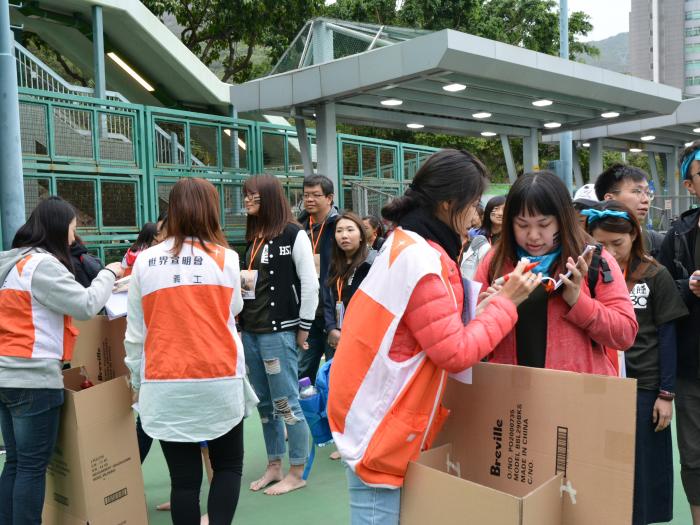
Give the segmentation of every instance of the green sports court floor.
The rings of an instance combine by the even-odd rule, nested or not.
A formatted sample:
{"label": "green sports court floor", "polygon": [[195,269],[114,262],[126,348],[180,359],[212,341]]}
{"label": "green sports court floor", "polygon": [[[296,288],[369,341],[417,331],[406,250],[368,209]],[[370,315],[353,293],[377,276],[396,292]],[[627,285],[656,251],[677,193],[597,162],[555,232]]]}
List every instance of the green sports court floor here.
{"label": "green sports court floor", "polygon": [[[274,497],[248,491],[248,485],[262,473],[266,463],[261,427],[258,417],[254,416],[245,421],[245,457],[242,490],[234,523],[238,525],[264,525],[278,523],[289,525],[301,525],[342,524],[349,523],[348,501],[343,467],[339,462],[329,460],[328,456],[334,447],[317,449],[316,461],[306,488],[283,496]],[[171,523],[169,512],[156,511],[155,506],[169,499],[169,480],[166,465],[159,445],[155,442],[143,467],[150,525],[165,525]],[[691,525],[689,509],[680,481],[677,451],[674,447],[675,484],[673,525]],[[206,502],[206,480],[201,501]],[[0,467],[4,460],[0,457]]]}

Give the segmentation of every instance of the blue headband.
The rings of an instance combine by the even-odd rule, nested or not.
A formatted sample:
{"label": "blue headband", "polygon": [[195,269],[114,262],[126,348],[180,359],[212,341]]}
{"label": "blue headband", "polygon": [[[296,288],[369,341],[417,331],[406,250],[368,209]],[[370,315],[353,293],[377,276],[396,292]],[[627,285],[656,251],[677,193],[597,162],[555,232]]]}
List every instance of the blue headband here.
{"label": "blue headband", "polygon": [[583,215],[588,217],[588,225],[608,217],[622,218],[630,222],[630,218],[628,213],[624,211],[606,210],[600,210],[591,208],[579,212]]}
{"label": "blue headband", "polygon": [[683,161],[681,167],[681,175],[684,180],[690,179],[688,171],[691,163],[695,160],[700,160],[700,149],[694,152],[686,157]]}

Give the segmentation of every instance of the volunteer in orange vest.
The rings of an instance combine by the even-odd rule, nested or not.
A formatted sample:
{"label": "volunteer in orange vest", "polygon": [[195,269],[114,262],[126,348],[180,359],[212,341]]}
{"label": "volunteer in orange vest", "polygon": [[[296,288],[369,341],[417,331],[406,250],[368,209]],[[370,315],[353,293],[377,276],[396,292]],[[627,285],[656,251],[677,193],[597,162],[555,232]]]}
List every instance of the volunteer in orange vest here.
{"label": "volunteer in orange vest", "polygon": [[[309,452],[309,429],[299,402],[298,368],[298,354],[305,344],[316,313],[318,297],[318,280],[316,275],[311,243],[305,232],[293,218],[290,206],[279,179],[271,175],[260,175],[246,180],[243,189],[247,215],[246,232],[247,245],[243,274],[245,306],[239,319],[241,326],[250,380],[260,400],[258,407],[268,460],[266,470],[259,479],[251,483],[250,489],[254,491],[265,489],[265,495],[280,495],[306,486],[302,476]],[[286,476],[282,473],[282,458],[286,455],[288,445],[290,469]],[[285,428],[288,438],[285,443]]]}
{"label": "volunteer in orange vest", "polygon": [[[544,284],[538,287],[518,309],[519,318],[514,330],[498,344],[490,358],[492,362],[606,375],[618,375],[616,350],[626,351],[634,342],[638,326],[622,272],[613,257],[603,247],[592,291],[588,284],[589,268],[595,251],[581,257],[587,246],[594,246],[596,241],[580,227],[568,190],[557,176],[549,172],[537,172],[521,176],[513,185],[506,199],[503,231],[500,241],[480,264],[474,279],[486,286],[511,271],[516,263],[523,258],[539,263],[533,271],[544,273]],[[560,280],[562,284],[556,289],[551,288]],[[488,289],[486,295],[498,286]]]}
{"label": "volunteer in orange vest", "polygon": [[219,194],[210,182],[197,178],[183,178],[176,183],[170,193],[166,240],[141,253],[135,262],[129,288],[125,345],[127,355],[125,361],[131,373],[131,383],[136,395],[143,429],[150,436],[159,440],[170,472],[172,517],[174,525],[196,525],[200,523],[199,495],[202,481],[202,464],[199,442],[208,441],[213,476],[207,506],[211,524],[230,524],[234,516],[240,490],[243,455],[243,419],[248,402],[256,402],[255,396],[245,380],[245,360],[241,341],[236,330],[235,317],[243,307],[238,254],[229,248],[219,223],[220,213]]}
{"label": "volunteer in orange vest", "polygon": [[46,470],[57,438],[61,406],[64,400],[62,368],[63,362],[70,360],[77,332],[72,326],[71,317],[86,320],[96,315],[108,300],[115,280],[122,272],[120,263],[113,263],[101,270],[88,288],[84,288],[74,277],[69,248],[75,237],[76,213],[70,204],[58,197],[50,197],[39,204],[16,234],[10,251],[0,253],[0,427],[6,450],[4,467],[0,479],[0,524],[40,524],[44,498]]}
{"label": "volunteer in orange vest", "polygon": [[400,491],[409,462],[417,458],[421,450],[428,448],[447,417],[447,411],[440,405],[449,372],[463,371],[485,357],[513,327],[517,319],[516,307],[539,282],[539,277],[518,266],[502,290],[488,301],[473,320],[469,308],[464,315],[465,293],[457,263],[461,245],[460,232],[466,232],[487,183],[487,170],[481,162],[466,151],[443,150],[430,156],[417,173],[405,195],[386,205],[382,211],[384,218],[399,225],[388,238],[366,277],[353,297],[345,314],[342,335],[331,369],[328,414],[336,445],[347,465],[352,524],[397,524],[399,519]]}

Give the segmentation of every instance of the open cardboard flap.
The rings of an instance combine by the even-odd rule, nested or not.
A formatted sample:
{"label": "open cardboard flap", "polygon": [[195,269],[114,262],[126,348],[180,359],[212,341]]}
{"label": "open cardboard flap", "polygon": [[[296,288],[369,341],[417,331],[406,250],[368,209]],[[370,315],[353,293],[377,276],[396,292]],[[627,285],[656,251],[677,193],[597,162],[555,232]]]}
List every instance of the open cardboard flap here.
{"label": "open cardboard flap", "polygon": [[589,525],[597,523],[631,523],[634,470],[636,399],[636,380],[496,364],[480,363],[473,368],[473,384],[464,384],[450,378],[443,404],[452,411],[435,445],[451,444],[450,461],[460,469],[460,477],[495,490],[522,497],[551,480],[556,474],[562,474],[575,493],[563,493],[562,523],[566,525]]}

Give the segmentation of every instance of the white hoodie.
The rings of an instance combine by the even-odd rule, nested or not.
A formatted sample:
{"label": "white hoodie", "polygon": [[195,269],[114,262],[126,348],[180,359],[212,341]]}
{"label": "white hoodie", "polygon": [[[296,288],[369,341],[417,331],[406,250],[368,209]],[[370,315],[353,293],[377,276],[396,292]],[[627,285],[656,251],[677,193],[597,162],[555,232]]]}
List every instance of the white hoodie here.
{"label": "white hoodie", "polygon": [[[58,259],[51,257],[39,263],[32,278],[31,289],[34,300],[52,311],[81,320],[86,320],[95,316],[104,306],[110,296],[115,278],[113,273],[107,270],[100,271],[89,288],[84,288]],[[0,356],[0,388],[63,388],[62,361],[55,359],[24,358]],[[10,271],[22,258],[31,253],[47,253],[44,249],[24,247],[0,252],[0,288],[5,281]],[[3,310],[0,306],[0,316]]]}

